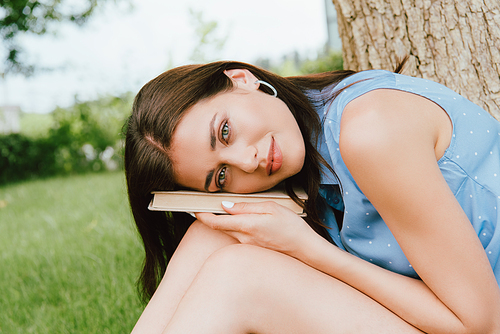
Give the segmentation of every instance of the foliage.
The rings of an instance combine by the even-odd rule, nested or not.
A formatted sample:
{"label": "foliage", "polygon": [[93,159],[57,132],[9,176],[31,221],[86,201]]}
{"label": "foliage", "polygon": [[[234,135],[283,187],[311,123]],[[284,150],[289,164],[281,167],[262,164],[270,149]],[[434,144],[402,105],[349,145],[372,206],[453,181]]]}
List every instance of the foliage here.
{"label": "foliage", "polygon": [[23,64],[20,59],[20,55],[22,51],[16,40],[18,35],[24,33],[30,33],[42,35],[50,31],[50,24],[54,22],[70,21],[82,26],[94,12],[98,5],[105,2],[107,0],[84,0],[80,1],[80,6],[75,6],[75,1],[61,0],[0,0],[0,38],[2,38],[7,57],[5,60],[5,73],[12,72],[22,73],[26,75],[31,74],[34,68],[33,65]]}
{"label": "foliage", "polygon": [[212,61],[217,58],[219,53],[224,47],[227,40],[228,36],[218,37],[217,35],[218,23],[215,21],[206,21],[201,11],[196,11],[190,8],[189,10],[192,23],[195,28],[195,33],[197,41],[196,47],[194,49],[190,58],[194,62],[204,63]]}
{"label": "foliage", "polygon": [[0,137],[0,184],[17,181],[37,176],[45,176],[57,173],[57,166],[54,164],[55,156],[54,152],[56,148],[55,143],[45,138],[38,139],[34,139],[18,134],[4,135]]}
{"label": "foliage", "polygon": [[343,69],[343,60],[341,52],[337,52],[327,51],[319,54],[317,58],[312,60],[307,59],[302,62],[300,69],[301,74],[321,73],[330,71],[341,70]]}
{"label": "foliage", "polygon": [[86,174],[68,177],[58,177],[21,183],[0,187],[0,268],[0,294],[0,333],[74,334],[101,333],[130,333],[143,308],[138,297],[135,281],[139,275],[143,252],[128,208],[123,171],[110,173]]}
{"label": "foliage", "polygon": [[53,121],[52,114],[48,113],[38,114],[40,113],[21,113],[20,122],[20,126],[21,134],[31,138],[36,138],[47,137],[49,130],[52,126]]}
{"label": "foliage", "polygon": [[296,51],[283,57],[277,65],[268,58],[261,58],[256,61],[256,65],[263,67],[283,76],[291,76],[325,72],[339,70],[343,70],[343,62],[341,53],[338,51],[333,51],[327,49],[317,53],[316,57],[311,59],[302,56]]}
{"label": "foliage", "polygon": [[[121,159],[114,152],[118,150],[121,137],[121,130],[126,118],[130,112],[132,96],[128,94],[121,97],[106,97],[95,101],[85,102],[77,102],[70,108],[65,109],[57,108],[53,113],[55,125],[49,132],[49,138],[57,144],[56,163],[65,173],[76,172],[82,172],[92,170],[97,171],[109,168],[113,169],[112,165],[106,167],[106,163],[116,164],[121,163]],[[114,160],[110,160],[114,156]]]}
{"label": "foliage", "polygon": [[77,102],[70,108],[58,108],[51,114],[53,125],[45,136],[30,136],[19,134],[13,134],[0,136],[0,184],[17,181],[29,178],[59,174],[79,173],[91,171],[100,171],[119,168],[122,164],[121,151],[121,130],[131,109],[132,95],[127,94],[120,97],[104,97],[94,101],[84,102]]}

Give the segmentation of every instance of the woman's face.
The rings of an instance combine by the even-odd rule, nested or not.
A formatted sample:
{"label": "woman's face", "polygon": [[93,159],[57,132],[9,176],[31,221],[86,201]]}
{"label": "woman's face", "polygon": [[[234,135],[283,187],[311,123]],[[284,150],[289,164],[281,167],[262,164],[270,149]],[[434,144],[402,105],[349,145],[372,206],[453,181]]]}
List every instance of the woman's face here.
{"label": "woman's face", "polygon": [[175,130],[170,148],[170,154],[174,167],[174,176],[178,184],[184,187],[208,192],[223,191],[241,193],[248,193],[266,190],[300,171],[304,163],[305,151],[304,142],[298,125],[289,109],[283,101],[259,90],[252,72],[237,69],[224,72],[233,80],[235,88],[229,92],[225,92],[199,102],[186,112]]}

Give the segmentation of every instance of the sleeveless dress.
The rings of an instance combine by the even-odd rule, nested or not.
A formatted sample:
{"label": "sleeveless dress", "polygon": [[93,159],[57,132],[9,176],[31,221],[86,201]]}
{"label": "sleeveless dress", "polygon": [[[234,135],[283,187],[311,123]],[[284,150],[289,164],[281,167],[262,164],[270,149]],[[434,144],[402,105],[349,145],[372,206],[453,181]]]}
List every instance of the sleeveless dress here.
{"label": "sleeveless dress", "polygon": [[[487,112],[463,97],[442,85],[431,81],[406,76],[382,70],[370,70],[357,73],[343,80],[331,89],[334,91],[343,87],[347,87],[332,103],[315,107],[324,124],[319,143],[318,150],[334,169],[339,179],[338,181],[327,169],[323,170],[320,194],[329,205],[320,209],[324,223],[330,228],[329,232],[336,245],[359,257],[392,271],[415,278],[419,277],[406,258],[391,232],[374,207],[361,191],[343,162],[339,149],[340,123],[344,108],[352,100],[372,90],[381,88],[394,89],[417,94],[433,101],[444,109],[452,120],[453,132],[451,142],[438,164],[445,179],[473,226],[484,248],[497,280],[500,284],[500,123]],[[344,210],[344,218],[340,231],[332,209]],[[322,92],[310,91],[309,98],[313,101],[321,101],[328,88]]]}

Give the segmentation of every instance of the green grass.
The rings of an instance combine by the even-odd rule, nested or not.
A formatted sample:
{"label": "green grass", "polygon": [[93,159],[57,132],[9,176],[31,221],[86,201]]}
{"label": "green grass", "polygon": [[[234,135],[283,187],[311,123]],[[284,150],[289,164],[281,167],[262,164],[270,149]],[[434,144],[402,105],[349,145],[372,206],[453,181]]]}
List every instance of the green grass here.
{"label": "green grass", "polygon": [[127,201],[123,172],[117,172],[45,179],[0,187],[0,333],[129,333],[142,311],[135,288],[135,281],[139,273],[143,251],[133,223]]}

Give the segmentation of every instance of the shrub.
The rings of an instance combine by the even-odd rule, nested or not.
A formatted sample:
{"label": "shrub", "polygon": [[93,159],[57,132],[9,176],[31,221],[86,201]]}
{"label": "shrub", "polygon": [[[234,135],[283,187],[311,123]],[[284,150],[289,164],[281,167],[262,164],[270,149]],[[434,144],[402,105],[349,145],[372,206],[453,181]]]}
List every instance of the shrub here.
{"label": "shrub", "polygon": [[0,136],[0,184],[41,176],[111,170],[121,167],[122,163],[121,151],[122,127],[130,111],[132,95],[128,94],[121,97],[104,97],[94,101],[80,102],[76,101],[72,108],[58,108],[51,114],[53,125],[45,136],[31,136],[16,134]]}
{"label": "shrub", "polygon": [[35,176],[46,176],[58,173],[58,166],[54,163],[56,146],[54,142],[46,138],[36,139],[30,138],[19,134],[1,135],[0,138],[0,184],[31,178]]}

